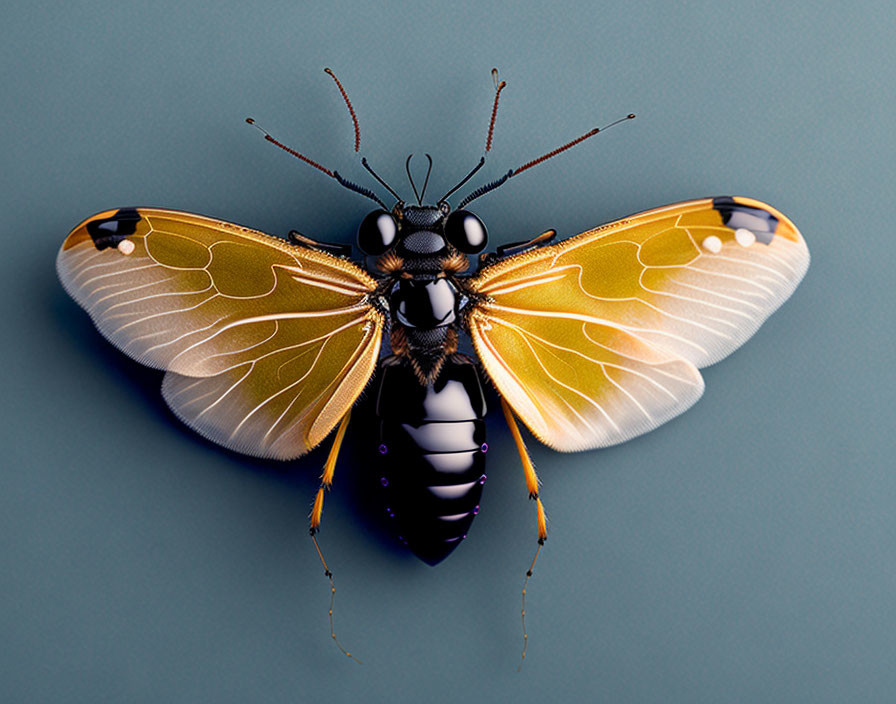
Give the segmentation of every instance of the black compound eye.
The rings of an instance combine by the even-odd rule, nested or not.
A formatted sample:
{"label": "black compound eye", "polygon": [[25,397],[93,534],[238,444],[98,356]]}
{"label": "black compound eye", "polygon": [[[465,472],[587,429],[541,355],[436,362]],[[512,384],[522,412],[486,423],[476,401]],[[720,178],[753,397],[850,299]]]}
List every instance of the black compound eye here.
{"label": "black compound eye", "polygon": [[358,232],[358,243],[361,250],[368,255],[378,256],[384,253],[396,243],[397,239],[398,228],[394,217],[385,210],[375,210],[367,215],[360,224]]}
{"label": "black compound eye", "polygon": [[479,218],[471,212],[459,209],[448,216],[445,226],[445,236],[448,242],[457,249],[467,254],[474,254],[482,251],[487,246],[487,234],[485,226]]}

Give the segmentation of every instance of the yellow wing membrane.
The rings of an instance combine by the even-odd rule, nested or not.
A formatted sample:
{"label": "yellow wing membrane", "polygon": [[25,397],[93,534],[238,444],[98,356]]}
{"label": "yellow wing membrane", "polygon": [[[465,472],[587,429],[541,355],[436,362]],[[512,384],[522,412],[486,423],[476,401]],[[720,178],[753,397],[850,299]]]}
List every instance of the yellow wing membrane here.
{"label": "yellow wing membrane", "polygon": [[67,237],[57,257],[57,271],[65,289],[89,314],[102,334],[125,353],[146,365],[166,370],[162,393],[173,411],[192,428],[216,443],[246,454],[282,459],[298,457],[319,443],[347,412],[368,381],[376,365],[385,318],[368,300],[377,283],[359,267],[343,259],[225,222],[176,211],[142,208],[103,212],[83,222]]}
{"label": "yellow wing membrane", "polygon": [[469,282],[480,298],[466,318],[478,355],[501,393],[540,441],[560,451],[574,451],[616,444],[654,428],[692,405],[702,393],[703,383],[697,368],[717,362],[742,344],[793,291],[809,266],[809,252],[798,230],[784,215],[764,203],[746,198],[724,197],[683,202],[636,215],[488,266]]}

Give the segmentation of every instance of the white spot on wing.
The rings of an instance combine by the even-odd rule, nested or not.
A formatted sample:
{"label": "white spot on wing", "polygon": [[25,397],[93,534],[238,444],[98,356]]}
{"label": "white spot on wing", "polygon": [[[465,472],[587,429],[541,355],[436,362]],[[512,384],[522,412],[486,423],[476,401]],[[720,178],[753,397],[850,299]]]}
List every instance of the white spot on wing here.
{"label": "white spot on wing", "polygon": [[135,249],[135,245],[134,242],[128,239],[122,239],[117,246],[118,251],[122,254],[126,256],[132,254]]}
{"label": "white spot on wing", "polygon": [[738,244],[744,247],[748,247],[756,242],[756,236],[752,231],[745,228],[738,228],[735,232],[735,238]]}
{"label": "white spot on wing", "polygon": [[714,235],[710,235],[703,240],[702,247],[710,253],[719,253],[722,248],[722,243],[719,237]]}

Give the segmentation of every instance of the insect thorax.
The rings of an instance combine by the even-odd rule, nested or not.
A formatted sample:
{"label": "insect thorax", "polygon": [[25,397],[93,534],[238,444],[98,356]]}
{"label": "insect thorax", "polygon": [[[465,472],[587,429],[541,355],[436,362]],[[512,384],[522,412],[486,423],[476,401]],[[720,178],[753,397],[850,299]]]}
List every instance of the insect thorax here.
{"label": "insect thorax", "polygon": [[419,381],[423,384],[434,382],[447,358],[457,351],[457,329],[463,298],[460,284],[455,275],[467,269],[469,264],[466,256],[448,243],[443,232],[447,209],[429,206],[402,206],[393,210],[398,226],[398,239],[393,247],[376,259],[376,267],[385,277],[382,290],[390,311],[391,325],[391,345],[394,353],[401,361],[410,365]]}

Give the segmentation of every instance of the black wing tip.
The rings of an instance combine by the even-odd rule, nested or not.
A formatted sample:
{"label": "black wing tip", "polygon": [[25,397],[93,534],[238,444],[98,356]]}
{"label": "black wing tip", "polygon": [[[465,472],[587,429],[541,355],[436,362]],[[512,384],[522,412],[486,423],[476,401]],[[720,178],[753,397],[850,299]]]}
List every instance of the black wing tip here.
{"label": "black wing tip", "polygon": [[758,201],[752,201],[747,204],[732,196],[717,196],[712,199],[712,206],[720,214],[723,224],[733,230],[742,228],[750,230],[756,237],[756,239],[764,244],[770,244],[778,229],[779,219],[769,207],[762,207]]}
{"label": "black wing tip", "polygon": [[109,216],[108,211],[101,213],[85,222],[85,227],[97,250],[102,250],[109,247],[117,247],[120,242],[136,232],[138,223],[142,220],[142,216],[136,207],[119,208]]}

